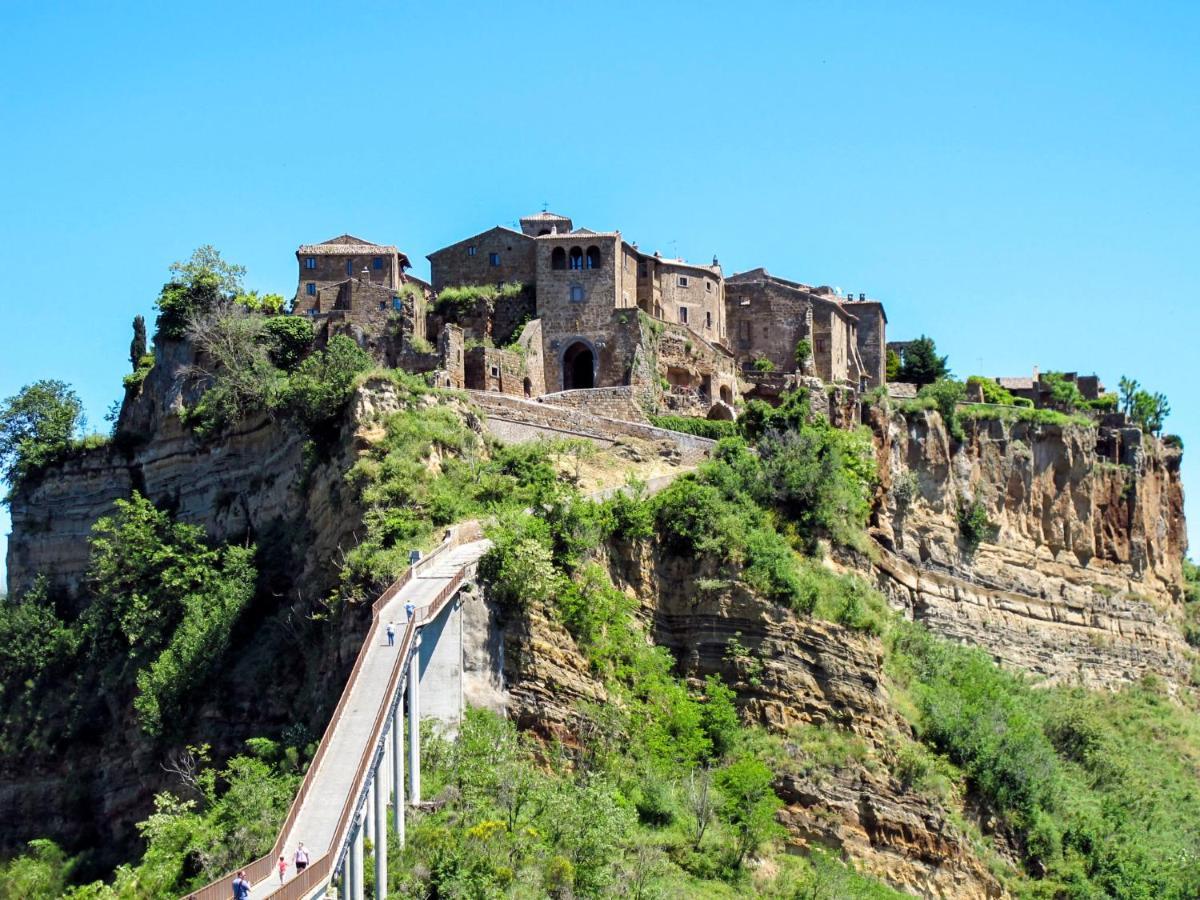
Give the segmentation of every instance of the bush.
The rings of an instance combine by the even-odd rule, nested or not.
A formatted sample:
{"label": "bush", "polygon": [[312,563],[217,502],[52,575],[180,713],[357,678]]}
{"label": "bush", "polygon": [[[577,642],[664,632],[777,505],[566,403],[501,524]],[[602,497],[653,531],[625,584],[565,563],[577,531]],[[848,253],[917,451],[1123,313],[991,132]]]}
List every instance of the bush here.
{"label": "bush", "polygon": [[764,374],[774,372],[776,368],[775,364],[771,360],[765,356],[759,356],[754,359],[752,365],[754,371]]}
{"label": "bush", "polygon": [[268,347],[268,354],[272,363],[281,370],[290,373],[295,371],[303,357],[311,349],[314,333],[312,323],[302,316],[282,315],[268,318],[263,328]]}
{"label": "bush", "polygon": [[1033,409],[1035,404],[1032,399],[1023,397],[1013,397],[1013,405],[1019,407],[1029,409]]}
{"label": "bush", "polygon": [[12,488],[22,479],[59,459],[71,449],[75,438],[83,424],[82,405],[74,391],[62,381],[43,380],[24,387],[16,394],[6,399],[0,410],[0,473]]}
{"label": "bush", "polygon": [[995,380],[982,376],[972,375],[967,380],[968,387],[978,386],[981,390],[984,403],[1007,405],[1014,405],[1015,398],[1008,390],[1000,386]]}
{"label": "bush", "polygon": [[312,434],[321,434],[335,427],[356,385],[358,375],[371,367],[373,361],[352,339],[344,335],[335,335],[324,349],[304,359],[279,391],[275,406],[285,416],[302,425]]}
{"label": "bush", "polygon": [[972,554],[976,551],[982,542],[994,538],[995,528],[987,514],[987,509],[979,499],[969,502],[964,499],[960,499],[957,514],[957,521],[960,539],[967,553]]}
{"label": "bush", "polygon": [[795,350],[795,358],[798,368],[803,369],[805,365],[812,357],[812,345],[810,341],[806,339],[802,339],[797,342]]}
{"label": "bush", "polygon": [[962,383],[950,380],[941,380],[921,388],[918,394],[918,400],[927,404],[931,403],[939,412],[951,438],[960,443],[966,438],[958,412],[958,404],[965,400],[966,388]]}
{"label": "bush", "polygon": [[727,437],[732,437],[738,435],[738,424],[733,421],[709,420],[696,417],[649,415],[650,423],[656,427],[717,440]]}

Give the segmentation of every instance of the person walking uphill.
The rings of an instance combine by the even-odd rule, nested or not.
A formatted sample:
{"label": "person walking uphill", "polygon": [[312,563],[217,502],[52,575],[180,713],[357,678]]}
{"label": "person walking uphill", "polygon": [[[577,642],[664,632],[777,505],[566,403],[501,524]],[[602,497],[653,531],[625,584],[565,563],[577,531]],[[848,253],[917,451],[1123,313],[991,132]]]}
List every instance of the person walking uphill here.
{"label": "person walking uphill", "polygon": [[300,842],[295,853],[295,864],[297,875],[305,870],[309,863],[309,855],[302,841]]}
{"label": "person walking uphill", "polygon": [[246,879],[244,871],[239,871],[232,884],[233,894],[233,900],[249,900],[251,888],[250,884]]}
{"label": "person walking uphill", "polygon": [[395,630],[394,622],[388,622],[386,629],[387,642],[389,647],[394,646]]}
{"label": "person walking uphill", "polygon": [[278,862],[278,868],[280,883],[283,884],[285,880],[287,866],[287,862],[284,856],[280,855]]}
{"label": "person walking uphill", "polygon": [[412,621],[415,611],[415,605],[410,601],[406,603],[405,608],[406,617],[407,621]]}

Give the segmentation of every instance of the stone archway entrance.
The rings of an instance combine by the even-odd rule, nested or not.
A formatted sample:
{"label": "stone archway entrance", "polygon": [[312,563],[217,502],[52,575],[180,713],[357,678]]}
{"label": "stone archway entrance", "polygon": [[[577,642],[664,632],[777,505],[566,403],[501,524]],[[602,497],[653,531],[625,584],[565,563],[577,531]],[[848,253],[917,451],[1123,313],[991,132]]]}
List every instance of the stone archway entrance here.
{"label": "stone archway entrance", "polygon": [[576,341],[567,348],[562,357],[562,390],[583,389],[589,389],[595,387],[595,357],[593,351],[589,345],[582,341]]}

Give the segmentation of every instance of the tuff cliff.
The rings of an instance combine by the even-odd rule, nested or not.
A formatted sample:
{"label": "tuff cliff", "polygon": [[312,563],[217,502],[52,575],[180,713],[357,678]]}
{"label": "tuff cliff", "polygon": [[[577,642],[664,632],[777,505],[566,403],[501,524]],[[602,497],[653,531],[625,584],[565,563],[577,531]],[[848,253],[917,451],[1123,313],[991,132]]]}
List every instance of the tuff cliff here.
{"label": "tuff cliff", "polygon": [[[898,888],[920,896],[967,898],[1001,897],[1002,890],[962,822],[962,809],[905,787],[890,770],[898,745],[911,739],[909,727],[895,709],[887,691],[881,640],[832,623],[810,619],[757,597],[735,580],[714,591],[707,564],[673,555],[656,541],[613,542],[596,552],[616,585],[638,601],[638,611],[655,643],[670,649],[682,674],[698,687],[709,674],[719,674],[736,692],[744,718],[785,736],[786,760],[777,770],[775,788],[785,804],[781,816],[790,846],[799,851],[812,847],[832,850]],[[593,676],[570,635],[544,605],[536,604],[521,616],[506,616],[477,597],[473,606],[469,694],[511,714],[521,726],[570,745],[575,742],[580,724],[577,704],[607,702],[604,686]],[[833,726],[854,749],[832,764],[806,743],[806,727]]]}
{"label": "tuff cliff", "polygon": [[[1180,633],[1182,561],[1187,550],[1180,466],[1182,451],[1133,429],[964,419],[964,440],[954,441],[937,411],[904,413],[875,406],[864,417],[874,434],[881,483],[871,527],[877,552],[855,563],[873,576],[894,605],[940,634],[987,648],[999,661],[1057,682],[1078,681],[1089,686],[1114,687],[1153,672],[1175,685],[1187,683],[1192,656]],[[985,510],[989,525],[976,549],[963,539],[959,512],[977,503]]]}

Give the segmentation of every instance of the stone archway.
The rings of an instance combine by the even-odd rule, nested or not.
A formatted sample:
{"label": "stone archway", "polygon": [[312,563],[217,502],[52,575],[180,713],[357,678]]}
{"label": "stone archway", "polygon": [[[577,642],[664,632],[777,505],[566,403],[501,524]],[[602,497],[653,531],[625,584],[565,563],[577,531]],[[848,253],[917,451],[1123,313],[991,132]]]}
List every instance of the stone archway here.
{"label": "stone archway", "polygon": [[590,345],[584,341],[578,340],[569,345],[564,352],[562,358],[562,390],[589,389],[595,387],[595,354]]}

